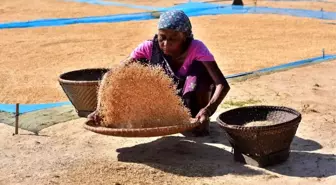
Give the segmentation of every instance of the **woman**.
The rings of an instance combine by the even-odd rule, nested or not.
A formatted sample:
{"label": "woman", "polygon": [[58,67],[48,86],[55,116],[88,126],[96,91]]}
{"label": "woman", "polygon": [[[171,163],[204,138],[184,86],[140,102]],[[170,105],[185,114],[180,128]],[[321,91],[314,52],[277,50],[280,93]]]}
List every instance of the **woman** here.
{"label": "woman", "polygon": [[[167,75],[171,77],[177,85],[178,95],[182,98],[184,105],[190,109],[192,117],[196,118],[201,122],[200,126],[189,132],[184,133],[185,135],[202,136],[209,135],[209,117],[213,114],[228,92],[230,88],[224,76],[218,67],[213,56],[204,44],[200,41],[193,38],[191,22],[188,17],[183,11],[177,10],[173,10],[161,14],[158,26],[158,33],[152,40],[146,41],[139,45],[124,62],[126,65],[131,62],[136,61],[152,65],[159,65],[163,68]],[[97,119],[95,114],[91,114],[88,119]]]}

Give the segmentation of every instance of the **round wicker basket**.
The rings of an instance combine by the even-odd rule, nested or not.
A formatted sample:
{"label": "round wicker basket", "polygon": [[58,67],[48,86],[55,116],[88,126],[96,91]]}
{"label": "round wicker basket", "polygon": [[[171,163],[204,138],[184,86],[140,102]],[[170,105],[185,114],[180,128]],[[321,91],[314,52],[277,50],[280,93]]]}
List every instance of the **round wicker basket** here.
{"label": "round wicker basket", "polygon": [[189,130],[190,130],[200,125],[200,122],[193,120],[191,120],[189,124],[184,124],[168,126],[151,128],[133,128],[129,129],[123,128],[113,128],[103,127],[97,124],[93,121],[89,120],[84,123],[84,128],[88,130],[99,134],[112,136],[127,137],[152,137],[169,135],[183,132]]}
{"label": "round wicker basket", "polygon": [[[248,106],[230,110],[220,114],[216,122],[226,131],[226,135],[233,149],[252,157],[259,157],[266,156],[278,153],[285,153],[284,158],[288,157],[290,146],[295,135],[299,124],[301,120],[301,114],[295,110],[286,107],[274,106]],[[253,121],[271,121],[276,123],[274,125],[245,127],[244,124]]]}
{"label": "round wicker basket", "polygon": [[84,69],[73,71],[68,72],[60,75],[59,80],[60,85],[70,101],[72,103],[80,117],[85,117],[96,109],[97,103],[97,94],[99,83],[103,76],[109,69],[103,68],[99,68],[95,69]]}

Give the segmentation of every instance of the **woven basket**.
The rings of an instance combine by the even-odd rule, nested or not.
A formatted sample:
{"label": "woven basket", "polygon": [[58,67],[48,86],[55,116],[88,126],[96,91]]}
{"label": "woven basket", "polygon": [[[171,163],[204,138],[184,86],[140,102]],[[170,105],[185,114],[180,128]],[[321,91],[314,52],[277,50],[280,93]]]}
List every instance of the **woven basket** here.
{"label": "woven basket", "polygon": [[185,124],[169,126],[150,128],[134,128],[130,129],[118,128],[111,128],[103,127],[98,125],[94,122],[90,120],[89,120],[84,123],[84,128],[88,130],[99,134],[112,136],[127,137],[152,137],[169,135],[183,132],[189,130],[190,130],[200,125],[200,122],[192,120],[189,124]]}
{"label": "woven basket", "polygon": [[[247,107],[243,107],[230,110],[219,115],[217,122],[226,132],[227,137],[234,150],[237,150],[244,154],[257,157],[270,155],[278,152],[285,151],[289,152],[291,143],[296,133],[299,124],[301,120],[301,114],[294,110],[286,107],[272,106],[249,106]],[[243,124],[254,121],[267,121],[274,121],[276,125],[247,127],[242,126]]]}
{"label": "woven basket", "polygon": [[85,117],[96,109],[97,103],[97,94],[99,83],[103,76],[109,69],[103,68],[99,68],[97,69],[84,69],[68,72],[60,75],[59,80],[60,85],[70,101],[72,103],[80,117]]}

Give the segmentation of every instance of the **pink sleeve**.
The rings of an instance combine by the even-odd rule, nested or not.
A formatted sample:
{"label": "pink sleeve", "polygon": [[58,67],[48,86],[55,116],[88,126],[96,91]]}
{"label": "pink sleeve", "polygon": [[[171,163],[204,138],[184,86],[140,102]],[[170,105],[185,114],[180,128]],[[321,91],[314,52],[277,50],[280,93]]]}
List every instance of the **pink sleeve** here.
{"label": "pink sleeve", "polygon": [[140,59],[145,58],[149,60],[151,59],[152,51],[153,42],[151,41],[146,41],[142,43],[136,48],[135,48],[131,54],[131,57],[135,59]]}
{"label": "pink sleeve", "polygon": [[203,62],[210,62],[215,61],[215,59],[211,52],[209,50],[205,45],[204,43],[200,41],[196,41],[195,44],[196,45],[195,48],[194,52],[195,56],[195,60]]}

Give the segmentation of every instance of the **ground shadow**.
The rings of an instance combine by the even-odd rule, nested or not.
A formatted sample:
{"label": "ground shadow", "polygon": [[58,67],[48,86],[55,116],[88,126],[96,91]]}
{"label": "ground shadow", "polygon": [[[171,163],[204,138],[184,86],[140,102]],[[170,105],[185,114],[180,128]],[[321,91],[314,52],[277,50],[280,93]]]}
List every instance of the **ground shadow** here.
{"label": "ground shadow", "polygon": [[[17,135],[26,135],[31,136],[44,137],[51,137],[47,135],[33,134],[35,133],[29,134],[20,134],[20,133]],[[12,135],[15,136],[15,134]]]}
{"label": "ground shadow", "polygon": [[218,144],[222,144],[228,146],[230,146],[230,144],[227,139],[225,132],[225,130],[220,127],[216,122],[211,122],[210,125],[210,135],[205,137],[186,137],[186,138],[194,141],[200,143],[205,143]]}
{"label": "ground shadow", "polygon": [[[189,138],[197,142],[206,143],[219,143],[227,146],[231,146],[228,140],[224,129],[223,129],[215,122],[211,122],[210,127],[210,136],[196,138],[198,137],[192,138],[193,137]],[[300,151],[311,151],[318,150],[324,148],[319,143],[313,140],[309,139],[304,139],[297,136],[295,136],[291,144],[291,150]]]}
{"label": "ground shadow", "polygon": [[291,152],[289,159],[285,163],[271,167],[266,168],[266,169],[283,175],[299,177],[316,177],[320,178],[325,177],[336,175],[336,155],[332,154],[309,153],[307,152]]}
{"label": "ground shadow", "polygon": [[249,168],[248,168],[241,164],[234,162],[232,154],[223,149],[216,147],[192,141],[184,137],[179,137],[167,136],[169,137],[164,137],[149,143],[142,144],[127,148],[123,148],[117,149],[118,155],[118,160],[124,162],[142,163],[157,169],[159,169],[168,173],[191,177],[204,177],[219,176],[227,174],[255,175],[263,173]]}
{"label": "ground shadow", "polygon": [[328,22],[324,24],[336,25],[336,23],[330,22]]}
{"label": "ground shadow", "polygon": [[321,145],[317,142],[309,139],[305,139],[295,136],[291,145],[291,149],[297,151],[312,151],[320,149],[322,149],[322,145]]}
{"label": "ground shadow", "polygon": [[[245,166],[242,163],[234,162],[232,153],[220,148],[224,146],[230,147],[229,143],[224,130],[215,122],[210,123],[210,135],[205,137],[164,137],[149,143],[142,144],[127,148],[117,149],[119,161],[126,162],[141,163],[161,170],[170,173],[191,177],[204,177],[219,176],[227,174],[254,175],[262,174],[261,171],[254,170]],[[292,151],[287,161],[281,164],[264,168],[270,171],[288,176],[305,177],[327,177],[335,175],[336,166],[335,155],[327,154],[311,153],[307,152],[323,148],[320,144],[310,139],[305,139],[295,136],[291,146]],[[211,146],[213,144],[220,147]]]}

